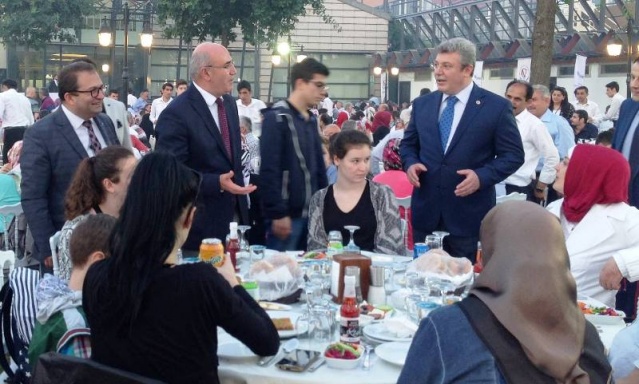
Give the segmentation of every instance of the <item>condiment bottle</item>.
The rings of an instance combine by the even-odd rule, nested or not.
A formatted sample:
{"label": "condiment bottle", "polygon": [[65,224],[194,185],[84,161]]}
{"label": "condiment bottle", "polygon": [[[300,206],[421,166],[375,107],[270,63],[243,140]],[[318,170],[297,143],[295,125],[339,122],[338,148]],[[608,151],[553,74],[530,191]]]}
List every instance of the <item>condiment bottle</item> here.
{"label": "condiment bottle", "polygon": [[355,276],[348,275],[344,277],[344,295],[340,311],[340,341],[353,344],[360,344],[360,329],[359,322],[360,310],[357,304],[355,286]]}
{"label": "condiment bottle", "polygon": [[237,253],[240,249],[240,246],[238,237],[237,222],[231,222],[229,226],[230,227],[229,238],[227,244],[226,251],[229,256],[234,268],[236,272],[240,272],[237,266]]}

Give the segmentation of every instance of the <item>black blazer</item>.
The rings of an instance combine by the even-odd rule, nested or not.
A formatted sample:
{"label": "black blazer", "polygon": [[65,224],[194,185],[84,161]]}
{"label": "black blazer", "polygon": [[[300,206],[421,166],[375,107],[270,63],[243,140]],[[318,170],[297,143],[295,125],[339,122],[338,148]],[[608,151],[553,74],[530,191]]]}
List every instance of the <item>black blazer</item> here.
{"label": "black blazer", "polygon": [[221,190],[219,181],[220,175],[232,170],[234,174],[234,182],[238,185],[244,185],[241,164],[241,142],[238,113],[235,100],[229,95],[223,96],[229,127],[233,158],[228,158],[220,131],[202,95],[192,83],[188,90],[172,101],[161,114],[156,125],[156,150],[169,151],[187,166],[202,173],[203,177],[195,219],[188,238],[183,247],[186,250],[198,250],[202,239],[215,237],[224,240],[229,231],[229,223],[233,220],[236,204],[239,204],[242,223],[248,223],[248,204],[245,196],[237,196]]}
{"label": "black blazer", "polygon": [[[40,261],[52,254],[49,245],[49,238],[56,232],[61,229],[65,221],[64,214],[64,201],[65,195],[76,169],[79,164],[88,154],[63,111],[60,107],[53,113],[40,120],[26,130],[23,141],[23,149],[20,161],[22,176],[22,206],[35,243],[33,252],[33,256]],[[94,118],[107,145],[120,145],[112,121],[106,114],[101,113]]]}

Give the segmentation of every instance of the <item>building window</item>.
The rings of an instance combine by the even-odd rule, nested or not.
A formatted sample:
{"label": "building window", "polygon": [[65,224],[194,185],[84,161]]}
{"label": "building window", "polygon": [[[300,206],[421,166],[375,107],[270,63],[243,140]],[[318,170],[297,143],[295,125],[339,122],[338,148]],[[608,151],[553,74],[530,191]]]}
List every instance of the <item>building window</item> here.
{"label": "building window", "polygon": [[510,79],[514,78],[514,74],[515,68],[510,67],[506,67],[504,68],[491,68],[489,71],[489,77],[492,78],[503,78]]}
{"label": "building window", "polygon": [[626,74],[627,72],[627,64],[623,63],[625,64],[601,64],[600,67],[600,75],[613,74],[617,75],[622,74]]}
{"label": "building window", "polygon": [[[574,75],[575,69],[574,65],[570,65],[572,66],[559,66],[557,72],[557,76],[560,77],[573,77]],[[586,64],[586,69],[585,74],[587,77],[590,73],[590,66]]]}

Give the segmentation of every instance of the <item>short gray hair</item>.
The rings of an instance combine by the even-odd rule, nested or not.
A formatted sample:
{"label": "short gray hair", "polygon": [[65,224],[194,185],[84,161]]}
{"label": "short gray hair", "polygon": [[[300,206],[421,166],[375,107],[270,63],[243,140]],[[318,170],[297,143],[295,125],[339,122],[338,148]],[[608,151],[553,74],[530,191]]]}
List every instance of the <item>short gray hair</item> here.
{"label": "short gray hair", "polygon": [[544,85],[540,84],[537,84],[533,85],[533,92],[541,92],[542,96],[545,98],[551,97],[550,96],[550,92],[549,88]]}
{"label": "short gray hair", "polygon": [[457,37],[445,41],[440,44],[436,49],[436,53],[459,53],[461,58],[461,63],[463,66],[470,65],[475,66],[476,58],[476,46],[470,41],[464,38]]}
{"label": "short gray hair", "polygon": [[190,66],[189,70],[191,79],[195,80],[198,76],[199,70],[203,67],[209,64],[209,55],[207,51],[201,50],[202,51],[197,51],[193,53],[190,61]]}
{"label": "short gray hair", "polygon": [[240,126],[244,125],[247,130],[247,131],[251,132],[252,130],[252,123],[251,119],[246,116],[240,116]]}

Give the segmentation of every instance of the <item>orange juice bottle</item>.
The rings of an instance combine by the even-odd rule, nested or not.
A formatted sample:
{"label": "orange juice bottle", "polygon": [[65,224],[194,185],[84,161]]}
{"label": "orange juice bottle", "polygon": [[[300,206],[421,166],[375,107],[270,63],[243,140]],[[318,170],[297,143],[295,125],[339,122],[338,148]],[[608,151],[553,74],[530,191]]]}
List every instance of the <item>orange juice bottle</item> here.
{"label": "orange juice bottle", "polygon": [[201,261],[212,264],[217,267],[222,266],[224,263],[225,258],[224,253],[224,248],[220,239],[211,238],[209,239],[203,239],[202,243],[200,247],[200,252],[199,254]]}

